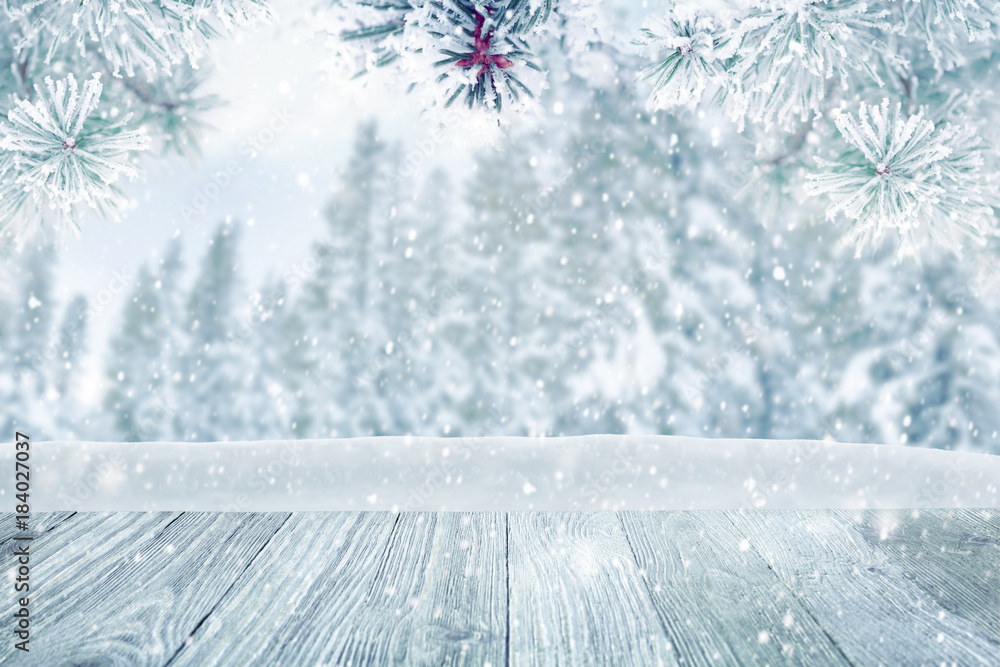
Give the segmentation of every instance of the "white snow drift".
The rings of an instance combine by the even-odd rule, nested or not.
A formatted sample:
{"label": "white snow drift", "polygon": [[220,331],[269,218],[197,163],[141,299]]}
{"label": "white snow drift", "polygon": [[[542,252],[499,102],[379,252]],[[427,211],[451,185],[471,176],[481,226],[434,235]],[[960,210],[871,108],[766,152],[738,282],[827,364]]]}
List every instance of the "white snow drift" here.
{"label": "white snow drift", "polygon": [[[31,511],[146,511],[436,510],[500,511],[530,510],[831,509],[938,507],[999,507],[1000,456],[895,446],[809,441],[725,440],[667,436],[592,436],[542,439],[513,437],[463,438],[376,437],[351,439],[205,443],[128,443],[40,442],[31,444]],[[13,475],[5,475],[0,493],[13,506]],[[14,447],[4,448],[7,469],[13,471]]]}

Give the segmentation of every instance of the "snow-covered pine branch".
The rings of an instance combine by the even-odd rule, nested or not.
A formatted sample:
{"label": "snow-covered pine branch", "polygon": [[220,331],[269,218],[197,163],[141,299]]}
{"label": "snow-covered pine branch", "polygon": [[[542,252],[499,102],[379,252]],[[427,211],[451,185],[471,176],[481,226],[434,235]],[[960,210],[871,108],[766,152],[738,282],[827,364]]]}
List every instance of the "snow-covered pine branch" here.
{"label": "snow-covered pine branch", "polygon": [[[926,45],[926,51],[931,57],[937,72],[952,70],[965,65],[972,60],[988,56],[991,50],[990,42],[997,39],[1000,26],[1000,3],[995,0],[911,0],[901,4],[903,30],[920,38]],[[918,58],[922,56],[919,50],[907,55],[911,58]]]}
{"label": "snow-covered pine branch", "polygon": [[875,64],[891,55],[882,36],[892,31],[887,10],[871,11],[865,3],[815,0],[792,0],[778,3],[758,3],[737,18],[709,16],[681,5],[665,16],[649,20],[644,28],[641,41],[651,62],[640,76],[652,80],[652,91],[647,105],[652,109],[666,109],[698,102],[709,83],[718,83],[727,111],[742,130],[747,121],[789,129],[823,111],[831,79],[848,88],[853,75],[861,74],[881,86],[882,78]]}
{"label": "snow-covered pine branch", "polygon": [[883,59],[892,60],[893,56],[882,37],[893,28],[887,20],[888,10],[873,10],[864,2],[825,2],[813,0],[794,0],[754,11],[740,23],[735,40],[739,41],[730,69],[729,81],[732,93],[731,113],[741,128],[748,120],[769,127],[773,122],[787,130],[822,113],[831,82],[838,84],[844,92],[868,82],[881,86],[883,82],[878,66]]}
{"label": "snow-covered pine branch", "polygon": [[8,123],[0,123],[0,148],[3,152],[2,176],[5,184],[0,192],[0,229],[10,223],[28,198],[40,209],[42,204],[56,213],[61,221],[71,221],[74,206],[84,203],[104,215],[116,215],[126,202],[116,184],[121,174],[133,179],[136,173],[129,159],[130,154],[148,149],[148,138],[130,126],[131,113],[115,121],[110,113],[96,113],[102,90],[99,73],[85,81],[81,90],[71,73],[58,82],[46,77],[44,88],[36,85],[36,100],[15,99],[13,108],[7,113]]}
{"label": "snow-covered pine branch", "polygon": [[[753,0],[730,12],[707,13],[703,6],[673,3],[667,15],[648,19],[639,41],[649,61],[638,77],[649,81],[649,109],[695,108],[711,97],[757,145],[758,165],[743,172],[767,176],[751,184],[760,191],[787,191],[802,182],[800,165],[818,160],[822,173],[809,174],[806,192],[833,196],[829,218],[843,211],[853,223],[848,235],[862,250],[891,229],[900,233],[900,252],[912,254],[930,242],[958,252],[967,237],[981,243],[995,232],[993,178],[999,166],[983,135],[995,133],[975,107],[989,102],[990,83],[979,79],[996,76],[992,60],[1000,23],[1000,3],[969,0],[914,0],[867,3],[856,0]],[[844,108],[862,104],[858,119],[845,112],[836,117],[837,132],[828,131],[826,121]],[[866,105],[889,95],[896,99],[877,108]],[[975,72],[957,73],[958,68],[976,64]],[[761,148],[778,144],[777,152]],[[824,137],[835,144],[830,151]],[[967,78],[977,81],[970,90]]]}
{"label": "snow-covered pine branch", "polygon": [[261,0],[158,0],[152,3],[141,0],[36,0],[28,3],[5,2],[7,19],[18,28],[19,34],[14,43],[15,52],[22,58],[38,58],[48,65],[73,58],[73,52],[97,51],[106,59],[114,76],[143,76],[148,80],[170,70],[186,60],[195,68],[211,38],[271,18],[269,6]]}
{"label": "snow-covered pine branch", "polygon": [[409,88],[419,87],[429,103],[449,107],[454,104],[500,112],[536,108],[538,94],[545,86],[545,73],[534,56],[532,42],[540,37],[553,12],[552,0],[389,0],[385,2],[346,2],[338,4],[330,44],[340,57],[354,63],[359,74],[391,65]]}
{"label": "snow-covered pine branch", "polygon": [[886,231],[895,230],[900,236],[900,252],[915,254],[927,242],[943,245],[959,253],[964,236],[983,244],[995,224],[992,207],[997,201],[993,176],[983,170],[984,162],[976,136],[951,124],[938,128],[922,112],[909,116],[902,113],[900,103],[893,107],[886,98],[879,107],[870,107],[862,102],[857,117],[850,113],[839,114],[835,123],[850,148],[835,160],[817,159],[819,166],[826,169],[825,173],[810,174],[808,189],[812,194],[830,194],[833,201],[826,214],[832,218],[841,212],[853,222],[849,237],[857,244],[859,255],[863,247],[873,245]]}
{"label": "snow-covered pine branch", "polygon": [[[199,67],[208,44],[214,37],[272,18],[267,0],[59,0],[19,2],[0,0],[0,118],[7,117],[0,130],[0,231],[6,240],[20,245],[37,226],[59,231],[78,227],[82,204],[102,215],[116,216],[125,201],[116,184],[120,175],[134,177],[133,152],[150,149],[157,153],[174,152],[193,157],[198,156],[198,137],[205,124],[200,115],[220,102],[198,90],[204,78]],[[97,107],[103,94],[104,106]]]}
{"label": "snow-covered pine branch", "polygon": [[151,81],[134,78],[111,79],[108,86],[112,99],[126,99],[143,127],[150,136],[151,144],[159,154],[172,153],[195,160],[201,156],[200,142],[202,137],[212,127],[202,119],[206,112],[222,105],[224,101],[216,95],[202,92],[202,86],[209,77],[211,68],[203,65],[196,70],[190,67],[180,67],[170,76],[159,77]]}
{"label": "snow-covered pine branch", "polygon": [[[417,89],[424,108],[460,108],[495,130],[522,111],[540,111],[539,95],[547,86],[545,60],[559,52],[572,73],[597,44],[602,54],[614,53],[614,72],[632,70],[648,82],[650,109],[684,109],[715,101],[756,146],[758,163],[740,171],[764,176],[752,180],[786,200],[805,183],[802,167],[821,157],[824,171],[809,181],[809,192],[834,195],[833,214],[843,210],[855,223],[849,236],[864,246],[889,228],[900,230],[908,253],[927,236],[956,249],[965,234],[980,241],[994,232],[992,176],[1000,166],[989,146],[995,130],[987,123],[998,72],[995,49],[1000,21],[1000,1],[948,0],[752,0],[707,4],[693,0],[675,0],[666,15],[649,17],[638,39],[647,59],[646,67],[601,30],[600,3],[590,0],[333,0],[330,42],[340,62],[354,74],[380,75],[401,90]],[[141,129],[151,151],[197,156],[201,114],[219,101],[199,92],[205,48],[215,36],[272,17],[266,0],[65,0],[0,1],[6,21],[0,34],[0,99],[19,99],[18,105],[41,103],[37,84],[47,77],[86,80],[102,72],[108,115],[92,114],[87,126],[91,143],[103,131],[109,139],[103,150],[126,146],[116,160],[137,149],[121,137]],[[74,224],[75,205],[83,202],[101,211],[114,211],[114,180],[127,170],[94,164],[75,172],[79,177],[97,179],[89,186],[31,167],[22,120],[7,117],[4,144],[0,157],[0,223],[11,233],[13,217],[38,218],[28,207],[44,203]],[[837,110],[887,98],[902,104],[900,126],[922,138],[921,127],[937,128],[923,139],[937,147],[930,165],[899,167],[907,182],[894,178],[883,192],[870,177],[871,165],[843,114],[835,132],[830,122]],[[127,129],[110,111],[132,116]],[[831,160],[826,138],[843,157]]]}
{"label": "snow-covered pine branch", "polygon": [[647,106],[651,109],[669,109],[681,107],[694,107],[700,102],[709,86],[723,84],[726,78],[725,61],[732,56],[727,47],[731,41],[725,30],[716,27],[717,22],[713,17],[696,14],[684,17],[673,15],[648,21],[642,30],[642,37],[637,43],[650,51],[652,63],[641,71],[641,77],[652,80],[652,89]]}

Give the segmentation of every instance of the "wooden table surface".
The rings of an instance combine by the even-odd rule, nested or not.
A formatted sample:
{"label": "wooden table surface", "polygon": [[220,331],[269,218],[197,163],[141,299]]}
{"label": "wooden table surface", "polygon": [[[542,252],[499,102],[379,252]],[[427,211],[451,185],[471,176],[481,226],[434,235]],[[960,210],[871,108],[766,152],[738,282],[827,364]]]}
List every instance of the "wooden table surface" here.
{"label": "wooden table surface", "polygon": [[[562,513],[426,513],[348,512],[246,513],[55,513],[32,516],[35,538],[31,543],[31,653],[16,651],[8,628],[0,648],[0,663],[47,665],[342,665],[385,664],[467,665],[844,664],[851,665],[1000,664],[1000,513],[996,510],[922,510],[887,511],[702,511]],[[11,592],[15,566],[12,515],[6,514],[0,527]],[[2,616],[10,620],[15,603],[10,592]]]}

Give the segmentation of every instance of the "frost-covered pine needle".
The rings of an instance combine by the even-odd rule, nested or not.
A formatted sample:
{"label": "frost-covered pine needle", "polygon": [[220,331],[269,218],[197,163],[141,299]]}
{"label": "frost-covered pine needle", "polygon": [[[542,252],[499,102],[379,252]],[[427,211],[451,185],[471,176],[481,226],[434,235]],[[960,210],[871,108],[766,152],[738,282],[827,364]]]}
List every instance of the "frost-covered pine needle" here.
{"label": "frost-covered pine needle", "polygon": [[850,113],[840,113],[835,122],[850,148],[835,160],[816,159],[827,172],[809,175],[808,191],[812,194],[829,194],[833,200],[826,214],[832,219],[842,212],[853,223],[849,237],[857,246],[858,252],[879,240],[887,230],[895,230],[900,236],[900,252],[913,255],[924,241],[930,240],[958,251],[965,236],[981,244],[994,228],[990,176],[982,171],[983,160],[975,136],[951,125],[938,128],[921,112],[908,116],[902,114],[900,103],[892,107],[886,98],[879,107],[861,103],[857,118]]}
{"label": "frost-covered pine needle", "polygon": [[727,109],[742,131],[746,121],[789,128],[821,112],[832,80],[846,85],[854,74],[860,74],[881,86],[882,79],[875,65],[881,60],[895,60],[881,34],[892,31],[887,10],[872,10],[865,3],[816,0],[791,0],[784,2],[753,3],[735,18],[717,18],[682,7],[673,7],[665,17],[645,24],[639,44],[660,49],[642,75],[653,82],[648,104],[652,109],[696,105],[709,84],[719,82]]}
{"label": "frost-covered pine needle", "polygon": [[820,0],[792,0],[780,3],[767,3],[767,7],[752,12],[737,26],[739,44],[729,69],[731,87],[730,112],[741,128],[746,120],[770,126],[773,122],[787,129],[822,112],[831,82],[835,81],[847,89],[856,74],[882,85],[882,78],[874,66],[880,58],[894,58],[880,35],[890,29],[887,10],[873,10],[861,2],[832,2]]}
{"label": "frost-covered pine needle", "polygon": [[418,88],[428,104],[447,108],[456,105],[506,114],[538,108],[538,96],[546,86],[546,75],[533,53],[532,40],[541,36],[553,12],[553,0],[427,0],[423,1],[389,0],[385,2],[346,2],[337,6],[334,12],[331,45],[341,56],[358,65],[362,73],[387,66],[406,79],[406,89]]}
{"label": "frost-covered pine needle", "polygon": [[997,38],[1000,33],[1000,3],[995,0],[910,0],[902,5],[904,24],[926,41],[927,51],[931,56],[938,72],[951,70],[964,65],[969,61],[970,46],[979,46],[981,55],[989,54],[989,41]]}
{"label": "frost-covered pine needle", "polygon": [[724,76],[723,61],[725,54],[716,45],[717,38],[723,39],[712,18],[707,16],[694,16],[684,19],[674,16],[647,22],[642,31],[642,40],[638,43],[648,48],[653,62],[641,71],[640,76],[651,81],[652,91],[646,106],[651,110],[696,106],[701,100],[708,86],[719,81]]}
{"label": "frost-covered pine needle", "polygon": [[134,179],[135,169],[128,159],[130,153],[148,148],[148,137],[126,127],[132,116],[128,115],[113,123],[95,114],[102,91],[99,73],[87,80],[80,89],[73,74],[56,82],[47,76],[44,87],[35,86],[36,100],[15,99],[14,105],[7,115],[8,123],[0,123],[0,150],[4,151],[3,179],[6,185],[0,193],[0,226],[4,226],[16,216],[27,195],[37,204],[42,204],[63,214],[68,214],[75,204],[83,203],[105,214],[113,214],[125,201],[115,184],[121,174]]}
{"label": "frost-covered pine needle", "polygon": [[108,62],[113,75],[133,77],[142,74],[149,80],[164,71],[169,71],[186,59],[196,67],[211,37],[243,27],[271,20],[272,14],[268,4],[259,0],[159,0],[153,3],[142,0],[49,0],[22,4],[7,9],[7,19],[19,28],[20,35],[14,41],[15,52],[44,48],[39,55],[49,64],[68,59],[70,50],[82,53],[89,48],[97,50]]}
{"label": "frost-covered pine needle", "polygon": [[[59,231],[78,227],[79,204],[115,218],[125,200],[116,186],[120,176],[135,177],[130,153],[150,147],[146,136],[154,137],[156,148],[197,157],[199,131],[207,125],[199,116],[218,102],[197,90],[201,80],[194,72],[213,37],[273,18],[267,0],[35,0],[0,3],[2,21],[0,67],[0,223],[4,237],[21,246],[35,227]],[[109,102],[107,110],[97,110],[102,91]]]}

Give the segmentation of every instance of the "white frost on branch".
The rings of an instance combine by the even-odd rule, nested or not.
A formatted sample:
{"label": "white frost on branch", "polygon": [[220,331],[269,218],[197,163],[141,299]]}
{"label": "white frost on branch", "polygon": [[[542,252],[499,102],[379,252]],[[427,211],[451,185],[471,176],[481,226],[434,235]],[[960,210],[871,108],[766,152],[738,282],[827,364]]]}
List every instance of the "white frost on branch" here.
{"label": "white frost on branch", "polygon": [[91,47],[106,59],[114,76],[136,77],[140,72],[150,81],[160,72],[169,72],[186,58],[195,68],[211,37],[272,19],[268,5],[260,0],[160,0],[154,3],[141,0],[50,0],[43,2],[30,2],[6,9],[7,19],[18,27],[20,34],[13,45],[17,54],[38,49],[46,65],[67,58],[67,48],[83,53]]}
{"label": "white frost on branch", "polygon": [[412,14],[407,31],[407,53],[413,56],[407,60],[413,78],[425,86],[431,100],[444,101],[445,107],[457,103],[470,108],[481,107],[502,112],[504,105],[514,111],[537,109],[537,96],[545,86],[545,74],[537,63],[526,38],[539,35],[538,21],[530,18],[535,11],[523,1],[477,5],[460,1],[447,3],[428,2]]}
{"label": "white frost on branch", "polygon": [[724,60],[732,55],[718,46],[725,41],[724,32],[717,28],[715,20],[711,16],[696,15],[685,18],[674,16],[647,21],[642,30],[642,38],[638,43],[647,49],[652,63],[642,70],[639,76],[652,81],[652,92],[646,105],[651,110],[669,109],[681,107],[694,107],[701,101],[707,88],[725,79]]}
{"label": "white frost on branch", "polygon": [[903,24],[906,30],[911,29],[926,41],[927,49],[938,72],[949,71],[966,64],[972,59],[988,56],[991,50],[989,42],[1000,36],[1000,3],[995,0],[910,0],[903,5]]}
{"label": "white frost on branch", "polygon": [[857,119],[851,113],[841,113],[836,120],[837,126],[850,148],[836,160],[816,159],[826,173],[810,174],[807,189],[811,194],[829,194],[833,200],[826,215],[833,220],[842,211],[853,223],[849,238],[856,244],[858,255],[865,246],[873,245],[888,229],[899,233],[901,254],[914,254],[926,242],[945,245],[955,252],[960,251],[963,238],[967,237],[981,244],[996,231],[992,205],[996,204],[994,179],[982,169],[983,161],[977,138],[970,132],[949,124],[938,128],[921,112],[908,116],[901,113],[901,104],[892,107],[886,98],[879,107],[861,103]]}
{"label": "white frost on branch", "polygon": [[83,203],[103,214],[115,215],[126,201],[115,184],[122,174],[131,179],[135,177],[135,169],[128,159],[130,153],[148,148],[148,137],[126,127],[132,115],[113,121],[96,114],[102,90],[98,73],[86,81],[80,89],[74,76],[70,73],[64,80],[55,81],[47,76],[44,87],[35,85],[35,101],[16,98],[5,123],[0,122],[0,177],[5,185],[0,190],[0,228],[7,227],[29,200],[35,210],[43,205],[57,213],[60,221],[66,222],[74,206]]}
{"label": "white frost on branch", "polygon": [[450,107],[456,105],[499,112],[538,110],[537,96],[546,86],[546,75],[533,54],[534,42],[541,38],[553,9],[550,0],[501,0],[493,2],[478,0],[390,0],[383,2],[343,2],[336,5],[331,15],[330,46],[361,74],[381,67],[391,69],[410,87],[416,87],[428,106]]}
{"label": "white frost on branch", "polygon": [[775,124],[788,129],[821,113],[832,80],[846,87],[852,74],[861,74],[877,85],[883,84],[877,65],[883,61],[896,61],[881,36],[892,31],[887,10],[871,11],[865,3],[816,0],[792,0],[785,2],[755,3],[738,14],[711,16],[685,5],[672,7],[666,16],[643,27],[641,44],[660,50],[642,76],[653,80],[648,106],[655,109],[697,105],[709,85],[719,83],[727,110],[742,132],[747,120],[769,127]]}
{"label": "white frost on branch", "polygon": [[791,128],[822,113],[831,80],[850,90],[852,75],[859,74],[881,87],[883,81],[876,66],[880,59],[894,59],[881,35],[891,31],[887,10],[872,11],[862,2],[826,2],[822,0],[793,0],[781,3],[768,3],[765,8],[752,12],[741,21],[733,39],[739,41],[730,70],[732,96],[731,113],[741,128],[747,119],[768,127],[775,123],[784,128]]}
{"label": "white frost on branch", "polygon": [[[651,51],[652,63],[639,75],[652,82],[647,104],[652,109],[692,108],[709,99],[723,107],[741,133],[749,125],[760,161],[749,172],[768,175],[760,190],[781,193],[802,180],[801,164],[816,154],[819,143],[807,141],[824,133],[825,120],[846,100],[895,95],[907,108],[924,110],[904,118],[884,104],[873,109],[863,105],[857,119],[844,113],[837,122],[840,159],[818,161],[827,173],[810,175],[808,190],[833,196],[830,217],[842,212],[854,222],[849,238],[860,247],[876,242],[889,229],[901,234],[900,252],[914,255],[921,245],[932,244],[959,251],[965,239],[981,243],[994,234],[996,157],[979,142],[992,137],[988,114],[971,108],[993,97],[996,41],[1000,38],[1000,0],[905,0],[868,3],[857,0],[722,0],[711,4],[674,0],[664,18],[644,26],[641,43]],[[967,77],[950,72],[965,65],[976,68]]]}
{"label": "white frost on branch", "polygon": [[[0,43],[0,120],[7,120],[0,129],[0,207],[1,251],[9,239],[21,246],[35,227],[59,231],[78,228],[83,203],[104,216],[116,217],[126,201],[115,184],[122,173],[131,178],[135,173],[128,153],[148,148],[147,136],[154,137],[154,148],[197,157],[199,134],[208,126],[199,116],[219,103],[216,97],[197,91],[202,79],[195,71],[213,37],[273,18],[267,0],[35,0],[20,2],[0,0]],[[104,75],[108,111],[97,111],[102,89],[100,75]]]}

